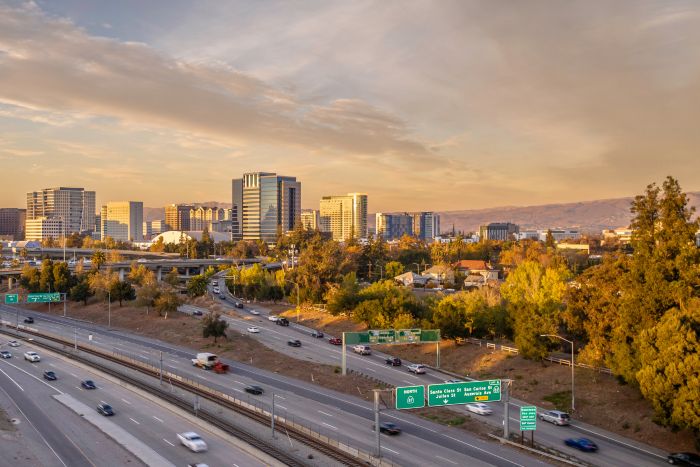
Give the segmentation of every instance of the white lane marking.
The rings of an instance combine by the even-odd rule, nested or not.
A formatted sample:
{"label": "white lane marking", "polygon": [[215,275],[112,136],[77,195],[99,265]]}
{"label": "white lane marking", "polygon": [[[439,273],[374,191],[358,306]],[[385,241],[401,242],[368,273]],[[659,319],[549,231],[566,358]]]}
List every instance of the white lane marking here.
{"label": "white lane marking", "polygon": [[164,441],[168,444],[172,446],[173,446],[175,445],[166,439],[164,437],[163,440]]}
{"label": "white lane marking", "polygon": [[168,364],[164,365],[170,368],[176,368],[175,366]]}
{"label": "white lane marking", "polygon": [[286,398],[282,396],[278,395],[273,396],[275,397],[282,400],[286,400]]}
{"label": "white lane marking", "polygon": [[131,401],[130,403],[128,400],[121,398],[122,401],[129,405],[131,405]]}
{"label": "white lane marking", "polygon": [[49,367],[50,366],[54,368],[56,368],[56,367],[53,363],[49,363]]}
{"label": "white lane marking", "polygon": [[287,408],[281,405],[277,404],[276,403],[276,407],[277,407],[283,410],[288,410]]}
{"label": "white lane marking", "polygon": [[365,369],[372,372],[376,372],[377,371],[371,368],[367,368]]}
{"label": "white lane marking", "polygon": [[78,386],[74,386],[76,387],[76,389],[82,390],[82,388]]}
{"label": "white lane marking", "polygon": [[141,354],[138,354],[139,357],[143,359],[147,359],[150,358]]}
{"label": "white lane marking", "polygon": [[458,463],[444,457],[437,455],[436,454],[436,458],[438,458],[455,465],[458,465]]}
{"label": "white lane marking", "polygon": [[452,437],[447,435],[443,435],[447,438],[451,439],[460,443],[466,445],[490,455],[505,461],[512,464],[520,467],[524,467],[523,465],[519,464],[514,461],[507,459],[497,455],[490,451],[480,448],[479,447],[458,439]]}
{"label": "white lane marking", "polygon": [[21,368],[11,363],[4,359],[4,363],[11,366],[16,369],[26,374],[32,378],[43,384],[44,384],[60,394],[63,394],[63,392],[54,386],[48,383],[43,379],[41,379]]}
{"label": "white lane marking", "polygon": [[152,416],[153,418],[162,423],[163,423],[165,422],[161,419],[155,416]]}
{"label": "white lane marking", "polygon": [[329,423],[322,422],[322,425],[324,425],[334,430],[337,430],[337,428],[332,425],[328,424]]}
{"label": "white lane marking", "polygon": [[[245,383],[235,380],[232,381],[234,382],[242,385],[246,385]],[[277,395],[276,397],[278,397]]]}
{"label": "white lane marking", "polygon": [[333,415],[327,413],[320,410],[318,410],[318,412],[324,415],[331,417],[333,417]]}
{"label": "white lane marking", "polygon": [[70,373],[73,377],[78,378],[78,376],[73,373]]}
{"label": "white lane marking", "polygon": [[233,390],[240,393],[244,393],[245,392],[236,388],[232,388]]}
{"label": "white lane marking", "polygon": [[35,426],[32,422],[24,413],[15,401],[9,395],[4,389],[5,388],[0,388],[2,391],[27,421],[30,425],[37,433],[46,445],[57,458],[61,463],[64,467],[68,467],[67,465],[56,452],[48,442],[42,434]]}
{"label": "white lane marking", "polygon": [[11,381],[23,392],[24,392],[24,390],[22,386],[5,372],[4,370],[0,369],[0,373],[1,372]]}
{"label": "white lane marking", "polygon": [[133,422],[138,425],[140,425],[140,423],[134,419],[130,417],[128,418]]}
{"label": "white lane marking", "polygon": [[401,380],[405,383],[410,384],[414,384],[413,382],[405,380]]}
{"label": "white lane marking", "polygon": [[[398,452],[384,446],[383,449],[387,451],[391,452],[395,454],[399,454]],[[438,457],[440,456],[435,456]]]}

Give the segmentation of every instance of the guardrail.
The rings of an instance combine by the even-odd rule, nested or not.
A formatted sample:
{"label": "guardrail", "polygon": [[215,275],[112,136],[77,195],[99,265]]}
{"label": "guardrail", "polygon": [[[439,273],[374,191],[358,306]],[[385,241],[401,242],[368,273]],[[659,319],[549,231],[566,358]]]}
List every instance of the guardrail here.
{"label": "guardrail", "polygon": [[[313,430],[289,417],[275,414],[275,424],[278,429],[284,429],[288,436],[348,466],[367,466],[392,467],[397,465],[390,461],[373,456],[369,453]],[[173,385],[207,399],[266,425],[270,424],[272,413],[265,408],[236,398],[195,381],[172,372],[163,370],[163,380]],[[36,329],[20,325],[19,331],[58,343],[67,348],[74,348],[95,356],[118,364],[155,378],[160,378],[160,368],[143,362],[139,360],[117,352],[110,353],[89,344],[73,342],[51,333],[41,332]],[[265,444],[265,452],[292,465],[304,465],[290,462],[290,457],[283,453],[277,454],[270,445]],[[207,414],[215,424],[228,430],[230,424],[213,414]],[[237,431],[234,435],[243,439],[255,446],[263,442],[255,437],[251,442]],[[160,394],[164,399],[172,398],[172,395],[149,385],[149,391],[164,392],[167,396]],[[14,323],[2,321],[9,329],[15,330]],[[74,354],[63,351],[63,353],[71,358],[77,358]],[[92,366],[101,366],[92,361],[84,360]],[[104,366],[99,369],[109,372]],[[129,378],[121,374],[119,378]],[[37,340],[33,342],[42,345]],[[45,344],[53,350],[58,350]]]}
{"label": "guardrail", "polygon": [[[468,338],[456,337],[455,341],[457,345],[470,344],[481,346],[485,345],[487,349],[500,350],[515,354],[519,354],[519,349],[514,347],[507,346],[470,337]],[[602,367],[597,367],[583,363],[574,363],[575,367],[590,369],[605,374],[612,375],[612,371],[608,368]],[[571,366],[571,360],[549,356],[544,358],[545,360],[562,365]]]}

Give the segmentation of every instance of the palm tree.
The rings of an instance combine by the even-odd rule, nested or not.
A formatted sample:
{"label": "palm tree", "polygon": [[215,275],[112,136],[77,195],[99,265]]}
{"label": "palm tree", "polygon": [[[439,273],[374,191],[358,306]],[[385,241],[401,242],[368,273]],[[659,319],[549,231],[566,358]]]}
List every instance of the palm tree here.
{"label": "palm tree", "polygon": [[105,253],[101,250],[96,250],[93,254],[91,258],[91,261],[94,267],[99,271],[101,266],[105,264],[106,262],[106,258]]}

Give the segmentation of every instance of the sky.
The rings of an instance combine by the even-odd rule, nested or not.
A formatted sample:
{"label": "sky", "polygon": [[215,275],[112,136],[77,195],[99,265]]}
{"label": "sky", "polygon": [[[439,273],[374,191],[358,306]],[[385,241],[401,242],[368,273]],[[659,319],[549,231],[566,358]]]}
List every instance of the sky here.
{"label": "sky", "polygon": [[369,193],[369,211],[428,210],[440,211],[554,203],[631,196],[672,174],[686,191],[700,190],[700,2],[694,1],[436,0],[351,0],[222,1],[0,0],[0,207],[24,207],[27,192],[53,186],[78,186],[97,191],[97,202],[133,200],[155,207],[175,202],[231,201],[231,180],[246,172],[267,171],[295,177],[302,182],[302,207],[317,208],[321,196],[359,192]]}

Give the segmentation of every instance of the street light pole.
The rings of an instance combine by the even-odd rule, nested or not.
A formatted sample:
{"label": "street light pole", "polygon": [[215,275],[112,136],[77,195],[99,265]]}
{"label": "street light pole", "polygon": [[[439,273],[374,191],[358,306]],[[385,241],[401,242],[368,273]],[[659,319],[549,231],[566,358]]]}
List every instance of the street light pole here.
{"label": "street light pole", "polygon": [[572,396],[571,407],[572,412],[575,411],[575,407],[574,376],[575,372],[574,371],[575,368],[574,363],[574,342],[564,338],[558,335],[547,334],[543,334],[539,337],[552,337],[557,338],[570,344],[571,346],[571,360],[570,364],[571,368],[572,392]]}

